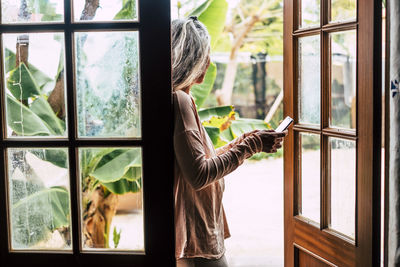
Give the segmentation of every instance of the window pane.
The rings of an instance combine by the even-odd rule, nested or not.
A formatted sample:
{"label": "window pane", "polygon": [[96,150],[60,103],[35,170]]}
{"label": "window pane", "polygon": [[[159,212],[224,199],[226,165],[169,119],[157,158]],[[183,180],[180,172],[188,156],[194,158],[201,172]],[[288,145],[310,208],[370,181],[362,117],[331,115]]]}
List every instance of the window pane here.
{"label": "window pane", "polygon": [[330,21],[333,22],[337,22],[356,19],[357,14],[356,10],[357,6],[356,0],[331,0],[331,17]]}
{"label": "window pane", "polygon": [[78,0],[73,0],[74,10],[74,21],[102,21],[133,20],[137,20],[137,0],[110,0],[102,1],[96,0],[92,1]]}
{"label": "window pane", "polygon": [[69,187],[68,157],[66,148],[62,148],[53,149],[51,148],[13,148],[7,150],[8,162],[8,179],[9,201],[11,244],[13,250],[27,249],[30,250],[71,250],[70,196]]}
{"label": "window pane", "polygon": [[303,28],[315,26],[319,26],[320,24],[320,0],[300,0],[301,11],[300,20],[300,28]]}
{"label": "window pane", "polygon": [[354,239],[355,237],[355,206],[356,165],[356,142],[334,138],[329,138],[331,169],[331,179],[330,183],[331,187],[331,214],[330,227]]}
{"label": "window pane", "polygon": [[320,37],[319,36],[314,36],[304,37],[299,39],[299,76],[298,80],[299,92],[299,122],[309,124],[320,124],[320,52]]}
{"label": "window pane", "polygon": [[306,217],[318,223],[320,222],[320,136],[312,134],[300,133],[301,151],[301,166],[300,164],[301,170],[301,212],[302,216]]}
{"label": "window pane", "polygon": [[127,250],[144,251],[143,219],[142,196],[142,163],[141,148],[83,148],[79,149],[81,185],[82,195],[81,199],[82,221],[82,245],[84,250],[97,249],[108,250],[112,251],[119,250]]}
{"label": "window pane", "polygon": [[331,120],[330,122],[331,126],[344,128],[355,129],[356,125],[356,64],[357,66],[356,57],[357,59],[356,50],[357,45],[356,36],[356,30],[349,31],[330,34],[331,56]]}
{"label": "window pane", "polygon": [[1,0],[2,18],[2,23],[29,23],[52,22],[62,22],[64,19],[64,0]]}
{"label": "window pane", "polygon": [[23,33],[19,34],[3,34],[3,47],[5,79],[6,96],[7,132],[7,137],[24,136],[52,136],[59,137],[66,136],[66,125],[65,121],[66,115],[65,95],[64,54],[64,35],[61,33],[34,33],[28,34]]}
{"label": "window pane", "polygon": [[75,33],[76,62],[76,77],[78,120],[78,133],[80,137],[140,137],[140,104],[138,34],[137,32],[121,32],[93,32],[89,33],[83,32]]}

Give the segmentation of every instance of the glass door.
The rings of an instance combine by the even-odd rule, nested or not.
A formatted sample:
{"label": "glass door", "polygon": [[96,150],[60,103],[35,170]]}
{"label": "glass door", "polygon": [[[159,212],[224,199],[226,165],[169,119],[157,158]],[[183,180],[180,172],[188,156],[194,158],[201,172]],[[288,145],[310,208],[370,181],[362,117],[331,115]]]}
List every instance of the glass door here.
{"label": "glass door", "polygon": [[8,1],[2,0],[0,29],[1,53],[1,107],[0,200],[0,263],[12,262],[16,265],[29,262],[34,265],[56,264],[63,266],[82,264],[111,264],[116,267],[128,263],[143,266],[174,266],[173,179],[173,166],[170,46],[170,30],[169,1],[113,0],[24,0]]}
{"label": "glass door", "polygon": [[298,0],[285,2],[284,24],[285,32],[284,36],[285,114],[294,118],[295,124],[291,129],[285,144],[284,158],[285,182],[285,266],[376,266],[379,262],[380,159],[381,59],[381,1],[333,0]]}

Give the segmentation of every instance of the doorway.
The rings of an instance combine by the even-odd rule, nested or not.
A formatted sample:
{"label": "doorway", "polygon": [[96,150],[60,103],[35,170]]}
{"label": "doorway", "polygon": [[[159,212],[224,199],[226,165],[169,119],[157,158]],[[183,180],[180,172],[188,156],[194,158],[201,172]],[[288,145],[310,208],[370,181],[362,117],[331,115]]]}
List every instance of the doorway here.
{"label": "doorway", "polygon": [[[212,87],[203,101],[197,101],[199,112],[217,107],[233,105],[235,116],[229,128],[221,132],[217,140],[224,142],[232,135],[238,137],[243,133],[260,127],[264,129],[277,127],[283,115],[283,1],[270,0],[264,1],[229,0],[225,1],[200,1],[193,0],[189,1],[171,1],[172,18],[183,18],[193,13],[197,14],[200,21],[210,27],[208,18],[215,21],[219,17],[225,17],[219,26],[221,30],[215,45],[211,48],[211,60],[215,66],[216,72]],[[223,201],[229,227],[232,236],[225,241],[227,259],[231,267],[268,267],[284,265],[283,236],[283,155],[281,149],[275,154],[259,154],[254,156],[225,178],[225,189]],[[195,99],[202,99],[196,88],[192,92]],[[198,10],[207,6],[205,13],[192,12]],[[207,8],[210,14],[213,9],[219,10],[208,17]],[[213,34],[210,41],[213,45]],[[219,147],[218,141],[214,146]],[[206,122],[206,127],[211,124]],[[212,29],[216,26],[214,22]]]}

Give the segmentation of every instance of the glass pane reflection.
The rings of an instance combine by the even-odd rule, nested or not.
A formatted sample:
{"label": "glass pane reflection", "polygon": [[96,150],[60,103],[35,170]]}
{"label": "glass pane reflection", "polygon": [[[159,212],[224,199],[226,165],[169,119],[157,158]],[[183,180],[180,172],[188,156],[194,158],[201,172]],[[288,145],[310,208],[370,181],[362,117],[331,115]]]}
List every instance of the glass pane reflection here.
{"label": "glass pane reflection", "polygon": [[65,89],[64,52],[64,34],[60,33],[22,33],[16,34],[3,34],[3,53],[4,57],[3,68],[5,80],[6,94],[7,137],[26,136],[48,136],[63,137],[67,135],[66,118]]}
{"label": "glass pane reflection", "polygon": [[81,186],[82,236],[82,245],[84,250],[91,250],[96,249],[114,251],[126,250],[139,251],[144,251],[144,238],[142,196],[143,196],[142,181],[142,161],[141,148],[81,148],[79,151]]}
{"label": "glass pane reflection", "polygon": [[331,176],[330,181],[331,191],[330,208],[331,206],[330,215],[330,228],[331,228],[351,238],[355,239],[355,228],[356,182],[356,143],[353,141],[335,138],[329,138],[330,155],[331,165]]}
{"label": "glass pane reflection", "polygon": [[84,21],[88,22],[93,21],[106,21],[133,20],[137,20],[138,15],[137,14],[138,7],[137,0],[110,0],[102,1],[96,0],[92,1],[78,0],[73,0],[74,16],[74,21]]}
{"label": "glass pane reflection", "polygon": [[140,122],[140,102],[139,69],[138,33],[134,31],[125,32],[121,31],[113,32],[83,32],[75,33],[76,61],[76,76],[78,119],[78,133],[80,137],[140,137],[141,133]]}
{"label": "glass pane reflection", "polygon": [[7,150],[8,166],[8,182],[10,222],[11,242],[12,250],[71,250],[71,235],[69,178],[67,149],[63,148],[12,148]]}
{"label": "glass pane reflection", "polygon": [[320,124],[320,48],[320,35],[312,36],[304,37],[299,39],[299,76],[298,80],[299,92],[299,122],[309,124]]}
{"label": "glass pane reflection", "polygon": [[1,11],[2,23],[30,23],[53,22],[62,22],[64,19],[64,0],[1,0]]}
{"label": "glass pane reflection", "polygon": [[349,31],[330,34],[331,60],[331,111],[330,126],[352,129],[356,129],[356,73],[357,57],[356,52],[357,44],[357,40],[356,30]]}
{"label": "glass pane reflection", "polygon": [[300,24],[300,28],[303,28],[315,26],[319,26],[320,24],[320,0],[300,0],[301,9],[301,13],[300,18],[301,16]]}
{"label": "glass pane reflection", "polygon": [[357,1],[355,0],[331,0],[331,16],[330,21],[333,22],[338,22],[357,19],[356,18],[357,14]]}
{"label": "glass pane reflection", "polygon": [[320,222],[320,136],[312,134],[300,133],[301,151],[301,201],[302,199],[301,208],[301,212],[302,216],[306,217],[318,223]]}

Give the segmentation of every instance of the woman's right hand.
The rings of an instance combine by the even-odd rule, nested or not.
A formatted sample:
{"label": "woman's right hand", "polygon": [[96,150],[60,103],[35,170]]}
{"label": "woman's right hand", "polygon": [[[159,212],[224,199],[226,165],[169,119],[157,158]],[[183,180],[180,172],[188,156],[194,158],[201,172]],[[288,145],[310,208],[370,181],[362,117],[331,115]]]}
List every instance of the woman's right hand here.
{"label": "woman's right hand", "polygon": [[288,134],[287,130],[283,132],[276,132],[273,130],[261,130],[254,133],[254,135],[256,135],[261,139],[262,143],[262,151],[268,153],[273,153],[277,152],[278,149],[282,147],[282,142],[284,137]]}

